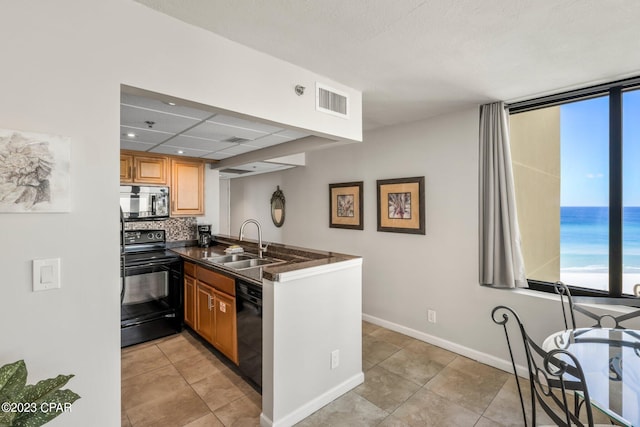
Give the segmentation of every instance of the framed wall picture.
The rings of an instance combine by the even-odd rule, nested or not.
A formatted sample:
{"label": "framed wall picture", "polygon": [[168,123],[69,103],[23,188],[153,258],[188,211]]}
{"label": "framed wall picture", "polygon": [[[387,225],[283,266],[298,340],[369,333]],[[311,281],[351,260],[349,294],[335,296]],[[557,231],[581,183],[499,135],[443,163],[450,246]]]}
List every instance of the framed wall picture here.
{"label": "framed wall picture", "polygon": [[61,136],[5,129],[0,129],[0,212],[15,213],[70,212],[71,193],[70,188],[70,138]]}
{"label": "framed wall picture", "polygon": [[416,234],[425,234],[425,211],[424,188],[424,177],[413,177],[409,178],[405,178],[382,180],[377,180],[377,231],[394,232]]}
{"label": "framed wall picture", "polygon": [[351,182],[345,183],[329,184],[330,208],[330,219],[329,226],[332,228],[339,228],[363,230],[363,181]]}

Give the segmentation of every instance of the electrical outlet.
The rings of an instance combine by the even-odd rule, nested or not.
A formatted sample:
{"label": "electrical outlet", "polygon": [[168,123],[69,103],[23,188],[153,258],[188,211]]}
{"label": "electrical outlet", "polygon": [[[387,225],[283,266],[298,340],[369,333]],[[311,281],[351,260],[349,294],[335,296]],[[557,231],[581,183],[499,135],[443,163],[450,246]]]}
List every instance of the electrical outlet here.
{"label": "electrical outlet", "polygon": [[436,311],[434,310],[428,310],[428,322],[432,323],[436,323]]}
{"label": "electrical outlet", "polygon": [[338,367],[339,365],[339,350],[335,350],[331,352],[331,369],[334,369]]}

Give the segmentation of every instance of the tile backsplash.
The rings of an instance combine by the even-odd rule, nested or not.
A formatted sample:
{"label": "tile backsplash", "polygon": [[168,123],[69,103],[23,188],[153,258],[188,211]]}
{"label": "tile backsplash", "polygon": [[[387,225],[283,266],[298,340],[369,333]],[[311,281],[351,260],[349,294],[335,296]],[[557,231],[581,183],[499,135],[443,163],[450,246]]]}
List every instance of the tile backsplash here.
{"label": "tile backsplash", "polygon": [[145,221],[125,222],[125,230],[141,230],[160,229],[165,230],[167,242],[174,241],[194,240],[197,239],[197,219],[193,217],[170,218],[166,220],[158,221]]}

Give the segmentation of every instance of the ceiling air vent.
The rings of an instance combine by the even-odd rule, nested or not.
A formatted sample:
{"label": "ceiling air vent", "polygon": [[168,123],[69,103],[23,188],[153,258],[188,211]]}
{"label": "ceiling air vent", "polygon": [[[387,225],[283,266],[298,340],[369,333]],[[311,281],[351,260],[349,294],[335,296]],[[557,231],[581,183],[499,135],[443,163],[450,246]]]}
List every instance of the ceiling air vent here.
{"label": "ceiling air vent", "polygon": [[223,140],[223,142],[238,143],[243,143],[251,140],[248,139],[234,136]]}
{"label": "ceiling air vent", "polygon": [[341,117],[345,118],[349,118],[349,100],[347,95],[316,82],[316,110]]}

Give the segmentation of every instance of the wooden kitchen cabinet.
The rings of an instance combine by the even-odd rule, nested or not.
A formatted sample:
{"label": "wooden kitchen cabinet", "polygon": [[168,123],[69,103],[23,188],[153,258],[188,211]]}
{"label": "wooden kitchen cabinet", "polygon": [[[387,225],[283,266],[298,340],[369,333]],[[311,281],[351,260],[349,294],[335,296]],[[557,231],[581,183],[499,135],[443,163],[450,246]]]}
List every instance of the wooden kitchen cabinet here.
{"label": "wooden kitchen cabinet", "polygon": [[196,323],[195,328],[196,332],[208,341],[213,344],[215,331],[215,312],[214,307],[215,299],[213,289],[208,285],[198,281],[196,287]]}
{"label": "wooden kitchen cabinet", "polygon": [[133,180],[133,156],[129,155],[121,154],[120,157],[120,183],[131,183]]}
{"label": "wooden kitchen cabinet", "polygon": [[204,215],[204,171],[205,163],[202,161],[171,158],[171,216],[190,215]]}
{"label": "wooden kitchen cabinet", "polygon": [[236,315],[236,303],[235,298],[227,295],[220,292],[214,291],[215,299],[215,325],[214,346],[220,350],[224,354],[237,364],[238,363],[237,344]]}
{"label": "wooden kitchen cabinet", "polygon": [[168,181],[168,158],[165,156],[156,156],[125,154],[121,153],[120,160],[120,179],[121,183],[130,183],[160,185],[167,185]]}
{"label": "wooden kitchen cabinet", "polygon": [[170,186],[170,192],[171,216],[189,216],[204,215],[205,211],[204,202],[205,169],[206,161],[200,159],[165,156],[133,151],[121,150],[120,159],[120,183],[125,184],[145,184]]}
{"label": "wooden kitchen cabinet", "polygon": [[196,276],[196,267],[194,263],[184,262],[184,323],[195,329],[196,303],[196,288],[197,284],[195,276]]}
{"label": "wooden kitchen cabinet", "polygon": [[[233,362],[238,365],[236,304],[235,295],[235,279],[197,265],[196,269],[195,292],[195,323],[194,330]],[[185,274],[185,287],[187,277]]]}

